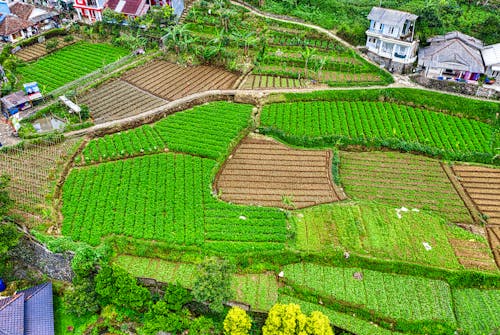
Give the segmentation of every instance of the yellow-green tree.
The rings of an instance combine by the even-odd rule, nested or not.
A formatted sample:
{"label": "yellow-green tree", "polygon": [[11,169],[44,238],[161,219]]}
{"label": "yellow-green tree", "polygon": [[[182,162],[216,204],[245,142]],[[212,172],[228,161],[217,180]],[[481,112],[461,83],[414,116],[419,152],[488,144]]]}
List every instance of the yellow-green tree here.
{"label": "yellow-green tree", "polygon": [[295,304],[276,304],[270,310],[265,324],[263,328],[263,335],[273,335],[277,334],[284,335],[307,335],[305,330],[307,321],[307,317],[302,312],[299,305]]}
{"label": "yellow-green tree", "polygon": [[233,307],[227,314],[223,324],[224,328],[224,334],[229,335],[245,335],[249,334],[249,330],[251,329],[251,319],[244,310],[239,307]]}
{"label": "yellow-green tree", "polygon": [[313,311],[307,320],[306,326],[306,330],[307,334],[312,335],[335,335],[330,325],[330,322],[327,316],[322,313],[318,311]]}
{"label": "yellow-green tree", "polygon": [[299,305],[295,304],[276,304],[271,309],[263,329],[263,335],[273,335],[277,334],[284,335],[334,335],[328,317],[318,311],[313,311],[309,317],[302,313]]}

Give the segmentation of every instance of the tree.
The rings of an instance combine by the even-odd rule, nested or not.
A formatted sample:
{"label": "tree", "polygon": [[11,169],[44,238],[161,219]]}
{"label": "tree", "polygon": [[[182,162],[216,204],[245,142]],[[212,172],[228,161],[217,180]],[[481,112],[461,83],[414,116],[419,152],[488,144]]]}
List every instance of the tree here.
{"label": "tree", "polygon": [[289,335],[307,335],[306,331],[307,317],[302,313],[299,305],[295,304],[278,304],[274,305],[269,312],[268,317],[262,330],[264,335],[272,335],[276,334]]}
{"label": "tree", "polygon": [[186,27],[185,25],[176,25],[169,28],[168,32],[161,38],[164,45],[168,48],[173,47],[177,55],[184,51],[188,46],[192,44],[195,40],[192,36],[190,31]]}
{"label": "tree", "polygon": [[233,307],[228,313],[223,323],[224,330],[224,334],[229,335],[245,335],[249,334],[249,330],[251,329],[251,319],[244,310],[239,307]]}
{"label": "tree", "polygon": [[209,308],[216,313],[222,313],[224,308],[223,303],[231,297],[231,277],[233,270],[233,266],[227,261],[213,257],[211,258],[207,258],[200,267],[198,275],[193,287],[192,293],[194,298],[199,302],[208,304]]}
{"label": "tree", "polygon": [[298,304],[276,304],[271,309],[268,315],[268,317],[263,328],[263,335],[281,334],[284,335],[334,335],[328,319],[323,313],[316,311],[311,313],[309,317],[303,314]]}
{"label": "tree", "polygon": [[304,76],[307,77],[308,71],[308,66],[311,59],[312,59],[316,52],[316,49],[308,48],[310,47],[306,46],[305,47],[300,54],[301,54],[301,56],[304,60]]}
{"label": "tree", "polygon": [[307,334],[312,335],[335,335],[330,325],[330,322],[327,316],[322,313],[318,311],[313,311],[307,320],[306,326],[306,330]]}

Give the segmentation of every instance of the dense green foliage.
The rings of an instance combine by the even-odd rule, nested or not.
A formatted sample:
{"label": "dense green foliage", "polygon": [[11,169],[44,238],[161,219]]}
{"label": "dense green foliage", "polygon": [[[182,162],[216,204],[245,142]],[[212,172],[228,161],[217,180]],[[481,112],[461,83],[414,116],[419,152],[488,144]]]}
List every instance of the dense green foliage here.
{"label": "dense green foliage", "polygon": [[375,147],[386,147],[406,151],[417,151],[447,159],[468,160],[491,163],[494,155],[493,150],[497,142],[495,133],[490,125],[478,121],[465,119],[397,104],[380,102],[306,102],[271,104],[264,107],[261,118],[263,132],[276,136],[294,145],[313,146],[323,146],[359,144]]}
{"label": "dense green foliage", "polygon": [[200,265],[197,273],[197,277],[194,283],[192,292],[194,299],[201,303],[207,303],[211,310],[217,313],[222,313],[224,309],[224,303],[233,295],[231,291],[231,278],[234,271],[235,270],[232,264],[226,260],[212,257],[213,258],[208,258]]}
{"label": "dense green foliage", "polygon": [[220,160],[226,156],[229,150],[240,137],[243,130],[248,127],[252,108],[250,105],[238,104],[232,104],[225,102],[216,102],[195,107],[191,109],[171,115],[152,126],[147,125],[124,132],[108,135],[92,140],[84,150],[83,155],[85,163],[93,163],[144,154],[160,152],[167,148],[172,151],[189,153],[203,157]]}
{"label": "dense green foliage", "polygon": [[[400,214],[401,218],[393,207],[364,203],[357,204],[335,204],[318,206],[298,211],[293,217],[297,238],[296,247],[301,250],[326,254],[337,249],[345,250],[375,257],[409,262],[452,269],[462,268],[458,262],[448,238],[453,232],[439,216],[433,216],[423,212],[408,211]],[[422,242],[430,243],[432,249],[427,251]]]}
{"label": "dense green foliage", "polygon": [[459,328],[463,330],[461,333],[469,335],[485,335],[492,334],[496,335],[500,329],[500,315],[498,312],[500,309],[500,290],[462,289],[464,290],[453,290],[453,296],[455,305],[455,309]]}
{"label": "dense green foliage", "polygon": [[211,193],[211,181],[216,162],[211,160],[187,155],[168,153],[140,157],[72,170],[63,188],[63,233],[70,236],[75,240],[85,241],[93,245],[98,245],[103,237],[114,234],[167,242],[175,244],[205,246],[210,249],[228,252],[248,251],[257,249],[270,250],[283,248],[286,237],[286,231],[283,212],[273,209],[230,205],[216,200]]}
{"label": "dense green foliage", "polygon": [[428,110],[445,112],[445,113],[466,118],[470,118],[489,123],[494,123],[496,113],[500,113],[500,103],[491,101],[478,100],[449,94],[410,88],[388,88],[384,89],[352,90],[318,91],[307,93],[286,93],[283,96],[287,102],[312,101],[383,101],[396,103],[402,105],[406,105]]}
{"label": "dense green foliage", "polygon": [[[488,5],[483,5],[479,2],[465,0],[435,1],[413,0],[407,1],[387,0],[382,3],[383,7],[411,12],[419,16],[416,26],[416,37],[422,41],[432,36],[450,31],[458,30],[484,40],[487,45],[500,42],[500,32],[496,29],[500,24],[500,11],[496,2],[490,0]],[[288,1],[266,0],[263,10],[269,11],[281,14],[292,15],[317,24],[328,29],[335,29],[341,37],[356,45],[364,45],[366,38],[364,33],[369,28],[369,22],[366,17],[373,6],[380,6],[380,2],[376,0],[360,0],[355,3],[343,0],[299,1],[292,0]],[[255,5],[259,5],[259,0],[250,0],[249,2]]]}
{"label": "dense green foliage", "polygon": [[451,290],[447,283],[418,277],[404,276],[379,272],[356,268],[339,268],[319,266],[312,263],[287,265],[284,270],[286,280],[294,285],[312,290],[320,296],[334,299],[334,300],[356,308],[367,310],[376,317],[383,319],[390,319],[405,323],[424,324],[431,321],[440,322],[451,329],[455,328],[456,323],[453,311]]}
{"label": "dense green foliage", "polygon": [[18,68],[19,73],[21,74],[24,82],[29,82],[33,81],[38,82],[41,88],[49,92],[72,81],[92,72],[127,55],[128,51],[122,48],[113,46],[106,44],[96,44],[85,42],[79,42],[75,44],[55,52],[34,62]]}
{"label": "dense green foliage", "polygon": [[229,335],[248,335],[251,328],[251,319],[244,310],[237,306],[230,309],[223,323],[224,327],[224,334]]}

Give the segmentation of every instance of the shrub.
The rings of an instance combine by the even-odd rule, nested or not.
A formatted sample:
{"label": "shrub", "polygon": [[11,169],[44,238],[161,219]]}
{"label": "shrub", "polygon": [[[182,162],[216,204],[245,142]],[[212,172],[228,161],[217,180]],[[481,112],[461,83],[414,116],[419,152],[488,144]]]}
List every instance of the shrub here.
{"label": "shrub", "polygon": [[233,307],[228,313],[223,323],[224,327],[224,333],[227,335],[245,335],[249,334],[249,330],[251,329],[251,319],[244,310],[239,307]]}

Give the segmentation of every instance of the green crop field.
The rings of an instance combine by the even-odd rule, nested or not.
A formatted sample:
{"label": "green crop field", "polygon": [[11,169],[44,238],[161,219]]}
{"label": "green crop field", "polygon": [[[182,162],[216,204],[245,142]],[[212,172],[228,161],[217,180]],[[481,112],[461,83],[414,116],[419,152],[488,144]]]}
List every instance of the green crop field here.
{"label": "green crop field", "polygon": [[187,153],[217,160],[225,156],[238,139],[243,130],[249,126],[252,105],[235,104],[224,102],[214,102],[171,115],[151,126],[147,125],[125,132],[108,135],[92,140],[83,151],[83,159],[79,162],[93,163],[150,153],[161,152],[167,147],[170,151]]}
{"label": "green crop field", "polygon": [[[456,325],[452,304],[452,297],[450,288],[446,282],[416,277],[391,274],[356,268],[340,268],[321,266],[309,263],[299,263],[284,267],[285,279],[295,285],[312,289],[322,297],[330,297],[334,299],[368,311],[379,317],[397,320],[404,320],[410,322],[438,321],[452,328]],[[356,278],[356,274],[362,278]]]}
{"label": "green crop field", "polygon": [[129,51],[125,49],[107,44],[102,44],[83,42],[79,42],[55,52],[34,62],[18,68],[24,82],[29,82],[34,81],[39,83],[41,88],[45,88],[49,92],[70,82],[90,73],[127,55]]}
{"label": "green crop field", "polygon": [[[300,250],[312,252],[327,253],[339,249],[379,258],[399,260],[408,262],[454,269],[462,268],[447,237],[467,240],[475,236],[465,231],[461,235],[448,227],[445,220],[440,217],[423,212],[410,211],[397,213],[396,208],[362,202],[357,203],[332,204],[313,207],[295,212],[293,221],[296,226],[297,239],[296,246]],[[423,243],[428,243],[432,249],[428,250]]]}
{"label": "green crop field", "polygon": [[320,145],[334,145],[339,139],[348,144],[359,144],[385,146],[397,149],[420,151],[439,156],[459,158],[464,155],[479,155],[491,159],[494,134],[490,125],[478,121],[461,118],[449,115],[391,103],[375,102],[323,102],[282,103],[266,105],[262,111],[261,122],[261,130],[265,133],[275,133],[284,140],[295,144],[311,146]]}
{"label": "green crop field", "polygon": [[347,195],[357,199],[372,200],[399,207],[416,208],[422,210],[430,210],[441,215],[451,222],[473,224],[472,219],[463,201],[458,194],[438,161],[420,156],[391,152],[341,152],[340,173],[342,184]]}
{"label": "green crop field", "polygon": [[[196,279],[197,269],[197,265],[186,263],[176,263],[163,260],[124,255],[119,255],[114,259],[114,263],[120,266],[136,277],[152,278],[164,283],[178,283],[187,288],[192,288]],[[262,311],[267,311],[276,303],[278,296],[278,287],[276,277],[272,274],[262,273],[264,274],[256,274],[234,275],[231,284],[234,300],[251,305],[252,309]]]}
{"label": "green crop field", "polygon": [[455,309],[458,323],[461,330],[460,334],[475,335],[488,335],[492,334],[496,335],[500,330],[500,290],[459,289],[453,291],[453,296],[455,305]]}
{"label": "green crop field", "polygon": [[279,294],[279,302],[288,304],[291,303],[297,304],[301,306],[301,310],[305,313],[310,313],[314,311],[319,311],[326,315],[334,326],[339,327],[357,335],[400,335],[401,333],[385,329],[374,323],[360,319],[355,316],[338,312],[318,304],[314,304],[286,295]]}
{"label": "green crop field", "polygon": [[182,154],[166,153],[116,161],[72,170],[63,188],[63,233],[70,236],[75,240],[85,241],[93,245],[99,244],[102,238],[109,235],[122,235],[185,245],[202,245],[207,241],[207,247],[222,251],[259,248],[270,249],[282,248],[286,237],[286,230],[284,216],[280,211],[274,209],[238,206],[226,204],[218,201],[212,196],[210,186],[216,162],[211,160]]}

